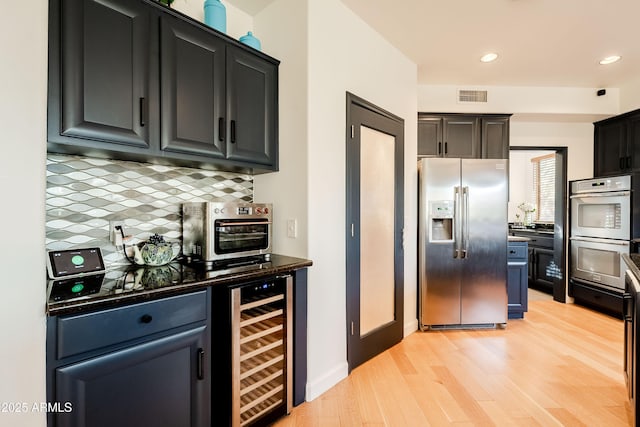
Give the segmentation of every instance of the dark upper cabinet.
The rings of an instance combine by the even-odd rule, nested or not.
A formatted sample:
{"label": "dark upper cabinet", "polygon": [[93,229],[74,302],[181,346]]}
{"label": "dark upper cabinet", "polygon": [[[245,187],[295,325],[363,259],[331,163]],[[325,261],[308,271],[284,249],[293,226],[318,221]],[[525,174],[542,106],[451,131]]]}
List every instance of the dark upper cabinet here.
{"label": "dark upper cabinet", "polygon": [[101,147],[100,141],[132,147],[149,148],[152,139],[156,137],[154,130],[147,125],[149,121],[158,120],[153,107],[157,101],[156,79],[157,71],[151,59],[151,47],[150,36],[153,24],[150,11],[142,3],[125,0],[56,0],[51,2],[52,22],[60,22],[60,25],[50,25],[50,52],[59,54],[50,54],[49,111],[48,137],[51,143],[77,144],[93,148]]}
{"label": "dark upper cabinet", "polygon": [[48,150],[53,152],[201,167],[213,165],[216,169],[259,173],[278,170],[278,110],[277,87],[279,62],[203,25],[178,12],[155,3],[143,0],[50,0],[50,40]]}
{"label": "dark upper cabinet", "polygon": [[418,123],[418,156],[440,156],[442,149],[442,117],[419,116]]}
{"label": "dark upper cabinet", "polygon": [[476,158],[480,157],[480,142],[478,128],[478,118],[471,116],[453,116],[443,118],[443,136],[442,153],[444,157],[463,158]]}
{"label": "dark upper cabinet", "polygon": [[227,108],[226,112],[227,122],[227,155],[230,159],[268,165],[273,165],[277,170],[278,152],[277,140],[278,118],[277,114],[278,102],[278,95],[277,67],[273,64],[236,47],[230,46],[227,49]]}
{"label": "dark upper cabinet", "polygon": [[640,109],[622,115],[594,123],[594,176],[607,176],[640,171]]}
{"label": "dark upper cabinet", "polygon": [[495,159],[509,159],[509,117],[483,117],[481,120],[481,148],[482,158]]}
{"label": "dark upper cabinet", "polygon": [[418,156],[423,157],[427,156],[440,157],[467,158],[508,158],[509,144],[509,116],[503,115],[498,116],[488,115],[444,114],[431,114],[419,113],[418,120]]}
{"label": "dark upper cabinet", "polygon": [[170,151],[191,153],[205,156],[224,157],[226,153],[224,128],[226,96],[225,91],[225,58],[226,46],[225,42],[183,21],[169,17],[162,17],[161,22],[161,67],[161,115],[162,119],[161,146],[163,150]]}

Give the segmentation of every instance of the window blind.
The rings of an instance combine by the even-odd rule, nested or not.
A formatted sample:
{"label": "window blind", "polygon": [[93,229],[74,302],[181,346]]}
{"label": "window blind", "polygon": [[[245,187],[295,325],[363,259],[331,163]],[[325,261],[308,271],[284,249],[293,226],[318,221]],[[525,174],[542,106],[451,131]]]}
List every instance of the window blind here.
{"label": "window blind", "polygon": [[555,217],[555,153],[530,159],[533,165],[533,189],[535,196],[537,208],[535,214],[535,220],[543,222],[553,222]]}

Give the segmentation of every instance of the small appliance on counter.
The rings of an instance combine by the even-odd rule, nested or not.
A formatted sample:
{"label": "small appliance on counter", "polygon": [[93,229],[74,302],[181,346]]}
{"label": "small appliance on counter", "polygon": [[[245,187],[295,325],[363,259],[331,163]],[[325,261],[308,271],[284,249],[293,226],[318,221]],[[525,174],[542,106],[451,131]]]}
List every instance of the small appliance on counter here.
{"label": "small appliance on counter", "polygon": [[268,261],[272,251],[271,241],[272,237],[272,205],[263,203],[192,202],[183,204],[182,209],[183,239],[183,254],[189,263],[203,262],[210,268],[227,267],[234,264],[253,261],[258,262]]}

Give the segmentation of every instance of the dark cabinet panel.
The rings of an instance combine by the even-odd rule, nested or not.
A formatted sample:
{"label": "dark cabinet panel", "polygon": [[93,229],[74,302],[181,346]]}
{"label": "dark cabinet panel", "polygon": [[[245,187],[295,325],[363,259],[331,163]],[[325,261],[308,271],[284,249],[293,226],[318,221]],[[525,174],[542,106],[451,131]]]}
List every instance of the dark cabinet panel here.
{"label": "dark cabinet panel", "polygon": [[273,64],[263,60],[243,50],[230,46],[227,50],[227,112],[228,158],[241,161],[248,161],[254,163],[277,166],[277,69]]}
{"label": "dark cabinet panel", "polygon": [[550,289],[553,289],[553,277],[554,271],[553,250],[551,249],[536,248],[535,253],[536,260],[535,263],[535,283],[539,286]]}
{"label": "dark cabinet panel", "polygon": [[481,150],[482,154],[482,158],[497,159],[505,159],[509,158],[509,117],[501,117],[499,118],[481,118],[481,137],[482,145]]}
{"label": "dark cabinet panel", "polygon": [[440,156],[442,149],[442,119],[439,117],[419,117],[418,124],[418,156]]}
{"label": "dark cabinet panel", "polygon": [[145,0],[50,0],[49,58],[48,150],[52,152],[200,167],[211,165],[216,169],[260,173],[278,170],[278,61],[252,49],[173,10]]}
{"label": "dark cabinet panel", "polygon": [[528,248],[527,242],[508,242],[508,261],[507,280],[508,302],[508,319],[524,318],[524,313],[528,310],[528,280],[527,276],[528,266]]}
{"label": "dark cabinet panel", "polygon": [[443,120],[443,153],[444,157],[461,158],[480,158],[480,144],[478,128],[478,118],[470,116],[457,116],[455,117],[445,117]]}
{"label": "dark cabinet panel", "polygon": [[418,157],[424,156],[462,158],[508,158],[509,146],[509,115],[503,115],[437,114],[419,113],[418,118]]}
{"label": "dark cabinet panel", "polygon": [[161,91],[162,95],[161,112],[162,121],[161,146],[163,150],[191,153],[207,156],[224,157],[226,152],[224,131],[225,105],[225,44],[223,40],[212,37],[200,29],[180,20],[163,17],[161,24]]}
{"label": "dark cabinet panel", "polygon": [[203,353],[206,340],[206,327],[202,326],[194,329],[66,366],[56,369],[56,402],[71,402],[73,411],[56,413],[56,427],[85,425],[94,427],[133,426],[206,426],[208,419],[208,382],[198,378],[204,367],[198,365],[205,363]]}
{"label": "dark cabinet panel", "polygon": [[[142,3],[125,0],[55,0],[51,9],[55,17],[60,10],[59,38],[53,38],[52,43],[59,44],[60,56],[49,58],[52,62],[50,81],[49,128],[49,140],[56,142],[73,141],[78,144],[83,144],[82,139],[90,141],[103,141],[137,147],[148,148],[153,135],[147,124],[153,114],[153,106],[157,99],[157,92],[153,86],[156,81],[152,76],[155,70],[151,60],[151,13]],[[87,141],[87,146],[100,146]]]}
{"label": "dark cabinet panel", "polygon": [[69,402],[71,411],[48,413],[49,427],[76,426],[210,426],[211,366],[211,305],[210,289],[107,309],[47,318],[47,401],[52,402]]}
{"label": "dark cabinet panel", "polygon": [[640,109],[632,112],[594,123],[594,176],[607,176],[640,171]]}

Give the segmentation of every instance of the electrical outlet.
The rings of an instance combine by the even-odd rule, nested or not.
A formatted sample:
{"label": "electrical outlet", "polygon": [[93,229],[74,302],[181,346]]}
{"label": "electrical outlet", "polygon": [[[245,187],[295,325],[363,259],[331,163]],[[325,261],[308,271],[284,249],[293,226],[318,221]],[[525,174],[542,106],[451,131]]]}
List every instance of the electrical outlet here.
{"label": "electrical outlet", "polygon": [[120,230],[121,227],[124,227],[124,220],[109,220],[109,226],[110,240],[113,245],[117,246],[121,246],[123,243],[122,233]]}
{"label": "electrical outlet", "polygon": [[295,219],[288,219],[287,222],[287,237],[292,238],[297,238],[297,220]]}

